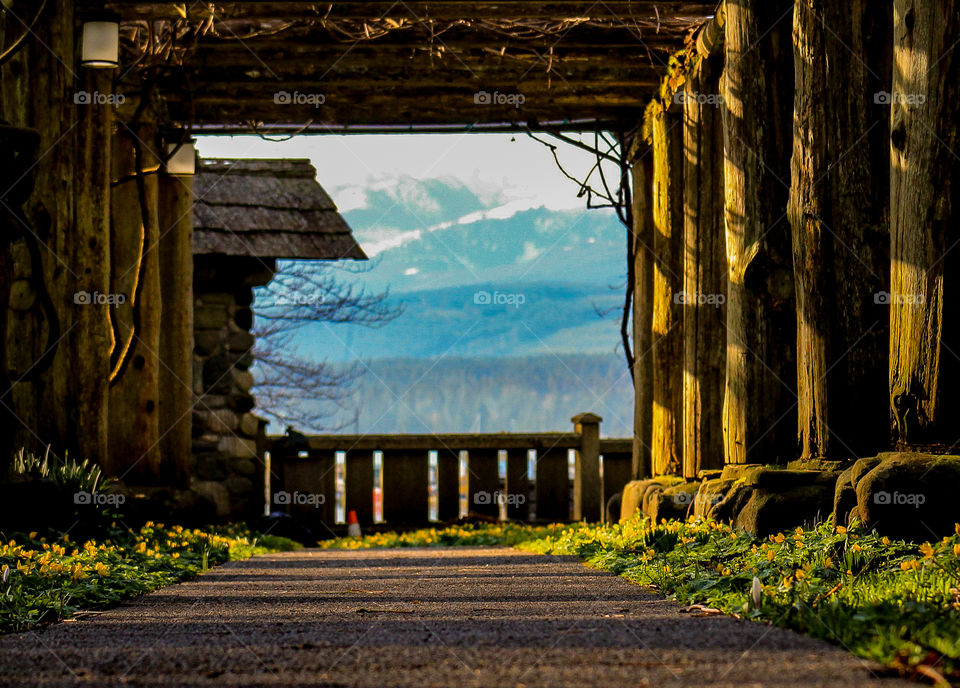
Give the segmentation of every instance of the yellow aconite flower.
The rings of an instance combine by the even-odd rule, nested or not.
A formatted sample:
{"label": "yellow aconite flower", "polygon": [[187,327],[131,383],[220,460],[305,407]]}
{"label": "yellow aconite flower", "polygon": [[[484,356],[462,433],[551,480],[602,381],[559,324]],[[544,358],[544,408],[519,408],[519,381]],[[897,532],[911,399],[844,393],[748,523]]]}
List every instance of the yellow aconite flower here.
{"label": "yellow aconite flower", "polygon": [[771,549],[767,550],[767,557],[768,561],[772,561],[775,557],[775,551]]}
{"label": "yellow aconite flower", "polygon": [[858,552],[862,551],[862,549],[858,544],[857,546],[856,544],[852,546],[852,550],[856,552]]}
{"label": "yellow aconite flower", "polygon": [[28,538],[32,540],[35,539],[36,539],[38,533],[36,532],[38,531],[32,531],[28,534]]}
{"label": "yellow aconite flower", "polygon": [[952,549],[955,556],[960,556],[960,544],[954,544]]}
{"label": "yellow aconite flower", "polygon": [[923,543],[920,548],[920,552],[924,555],[924,557],[929,559],[934,557],[934,551],[932,545],[929,543]]}
{"label": "yellow aconite flower", "polygon": [[844,534],[848,531],[847,530],[844,526],[836,526],[836,532],[840,534]]}
{"label": "yellow aconite flower", "polygon": [[75,581],[85,577],[85,574],[81,565],[78,561],[73,567],[71,574],[72,579]]}
{"label": "yellow aconite flower", "polygon": [[98,562],[95,566],[95,572],[100,576],[106,576],[110,571],[109,567],[102,563],[103,562]]}
{"label": "yellow aconite flower", "polygon": [[887,545],[889,545],[891,541],[890,540],[888,537],[884,537],[881,539],[881,543],[886,546]]}
{"label": "yellow aconite flower", "polygon": [[920,562],[916,560],[906,561],[901,563],[901,569],[905,571],[912,569],[920,569]]}
{"label": "yellow aconite flower", "polygon": [[785,542],[785,536],[781,533],[780,533],[775,536],[774,541],[775,542],[779,544]]}
{"label": "yellow aconite flower", "polygon": [[833,563],[832,558],[828,557],[827,557],[824,562],[824,567],[827,568],[833,568]]}
{"label": "yellow aconite flower", "polygon": [[801,580],[805,578],[805,573],[803,570],[799,569],[795,571],[795,575],[797,579],[797,580]]}

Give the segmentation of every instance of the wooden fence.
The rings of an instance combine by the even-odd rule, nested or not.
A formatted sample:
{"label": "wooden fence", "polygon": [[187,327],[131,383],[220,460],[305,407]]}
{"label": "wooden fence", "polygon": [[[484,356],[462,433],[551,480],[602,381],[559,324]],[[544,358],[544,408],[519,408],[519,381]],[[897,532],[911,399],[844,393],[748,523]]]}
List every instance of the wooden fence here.
{"label": "wooden fence", "polygon": [[382,506],[382,522],[392,526],[412,526],[452,520],[466,513],[520,521],[603,520],[606,501],[621,490],[630,477],[632,439],[599,439],[601,418],[592,414],[581,414],[573,418],[573,432],[537,433],[398,435],[337,435],[311,436],[297,442],[285,437],[268,438],[271,483],[268,491],[269,511],[285,511],[320,533],[337,522],[338,491],[342,513],[355,511],[361,524],[374,524],[378,499]]}

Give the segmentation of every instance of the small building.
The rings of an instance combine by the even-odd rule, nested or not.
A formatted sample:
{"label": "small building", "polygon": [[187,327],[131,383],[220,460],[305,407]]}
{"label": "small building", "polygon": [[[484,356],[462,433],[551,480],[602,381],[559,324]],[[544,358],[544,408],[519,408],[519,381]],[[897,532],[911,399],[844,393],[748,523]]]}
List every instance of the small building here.
{"label": "small building", "polygon": [[307,159],[248,160],[200,159],[193,182],[194,321],[192,443],[190,486],[214,501],[220,517],[245,518],[258,516],[263,504],[263,468],[257,443],[266,422],[254,415],[253,376],[249,370],[254,361],[253,288],[267,285],[274,276],[277,259],[318,260],[367,259],[332,200],[315,179],[315,169]]}

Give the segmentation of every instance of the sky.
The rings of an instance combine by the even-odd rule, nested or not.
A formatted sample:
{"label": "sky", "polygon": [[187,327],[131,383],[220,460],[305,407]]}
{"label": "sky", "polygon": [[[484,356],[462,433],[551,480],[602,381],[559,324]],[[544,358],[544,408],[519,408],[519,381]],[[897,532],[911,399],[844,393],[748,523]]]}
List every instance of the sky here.
{"label": "sky", "polygon": [[[523,134],[473,134],[320,135],[299,137],[283,142],[267,141],[255,136],[231,137],[202,137],[197,144],[202,157],[309,158],[317,170],[318,181],[330,194],[342,213],[364,206],[365,190],[388,187],[406,176],[417,180],[438,179],[459,182],[490,202],[501,215],[527,208],[543,207],[553,210],[569,210],[585,208],[585,199],[577,197],[578,185],[562,176],[548,147]],[[594,162],[591,153],[561,143],[560,161],[580,178]],[[368,253],[377,253],[376,247],[370,247]]]}

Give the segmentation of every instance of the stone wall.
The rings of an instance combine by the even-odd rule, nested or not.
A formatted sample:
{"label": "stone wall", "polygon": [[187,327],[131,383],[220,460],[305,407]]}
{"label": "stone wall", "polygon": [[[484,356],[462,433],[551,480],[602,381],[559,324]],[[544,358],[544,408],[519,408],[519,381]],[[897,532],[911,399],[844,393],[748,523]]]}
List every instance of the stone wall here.
{"label": "stone wall", "polygon": [[234,520],[255,518],[263,513],[264,468],[259,447],[263,440],[265,422],[254,414],[255,401],[251,392],[253,376],[249,369],[253,363],[253,287],[265,284],[273,277],[273,264],[251,258],[195,255],[194,280],[194,369],[193,376],[195,400],[192,423],[191,488],[207,497],[216,504],[218,517]]}

